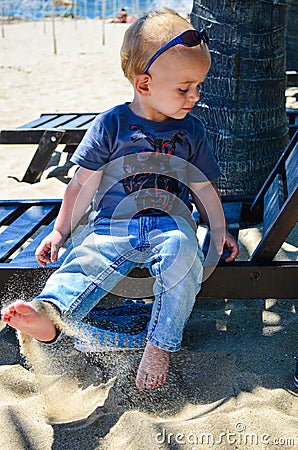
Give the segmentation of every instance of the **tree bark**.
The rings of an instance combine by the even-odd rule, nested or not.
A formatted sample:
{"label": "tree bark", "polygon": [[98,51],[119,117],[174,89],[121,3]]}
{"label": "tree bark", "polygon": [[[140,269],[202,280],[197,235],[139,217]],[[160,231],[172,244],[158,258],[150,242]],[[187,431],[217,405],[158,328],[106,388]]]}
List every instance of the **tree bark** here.
{"label": "tree bark", "polygon": [[263,183],[288,141],[288,125],[286,116],[285,97],[286,78],[285,71],[285,43],[286,6],[273,0],[194,0],[194,5],[190,20],[197,30],[205,26],[210,38],[211,68],[201,90],[201,100],[194,112],[205,123],[208,137],[222,170],[222,176],[218,183],[222,194],[231,195],[255,195]]}
{"label": "tree bark", "polygon": [[298,0],[287,0],[286,28],[286,66],[287,70],[291,70],[298,71],[298,40],[297,36],[298,30]]}

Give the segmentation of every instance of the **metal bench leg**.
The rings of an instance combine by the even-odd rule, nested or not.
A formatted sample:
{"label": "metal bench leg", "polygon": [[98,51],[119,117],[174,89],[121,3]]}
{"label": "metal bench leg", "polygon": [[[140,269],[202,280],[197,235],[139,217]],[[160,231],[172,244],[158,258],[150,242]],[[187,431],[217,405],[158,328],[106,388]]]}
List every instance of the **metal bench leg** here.
{"label": "metal bench leg", "polygon": [[22,182],[32,183],[31,184],[39,182],[42,174],[50,160],[51,157],[56,148],[59,144],[65,132],[66,131],[46,130],[41,138],[37,149],[30,163],[22,180]]}

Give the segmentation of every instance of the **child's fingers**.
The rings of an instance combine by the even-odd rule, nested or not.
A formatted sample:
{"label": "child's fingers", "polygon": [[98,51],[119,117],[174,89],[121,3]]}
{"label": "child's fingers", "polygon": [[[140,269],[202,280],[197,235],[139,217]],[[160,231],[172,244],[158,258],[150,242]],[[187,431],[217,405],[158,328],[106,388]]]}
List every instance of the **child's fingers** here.
{"label": "child's fingers", "polygon": [[50,259],[52,263],[55,263],[57,261],[58,257],[59,250],[61,246],[53,243],[52,244],[50,256]]}
{"label": "child's fingers", "polygon": [[[225,249],[223,254],[223,258],[225,261],[226,262],[230,262],[234,260],[238,256],[239,252],[239,248],[237,242],[234,240],[230,241],[227,241],[225,244]],[[226,255],[225,253],[226,251]]]}
{"label": "child's fingers", "polygon": [[49,261],[50,263],[50,258],[49,254],[44,252],[40,253],[37,253],[36,251],[35,257],[36,255],[36,259],[39,264],[44,267]]}

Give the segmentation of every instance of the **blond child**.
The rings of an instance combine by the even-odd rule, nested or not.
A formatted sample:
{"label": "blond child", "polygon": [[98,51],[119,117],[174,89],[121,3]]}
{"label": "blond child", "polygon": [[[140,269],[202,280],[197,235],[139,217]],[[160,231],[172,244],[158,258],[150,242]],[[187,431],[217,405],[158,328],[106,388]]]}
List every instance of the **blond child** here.
{"label": "blond child", "polygon": [[[98,116],[71,158],[80,167],[66,188],[61,208],[52,233],[41,243],[36,252],[37,261],[43,266],[58,259],[58,252],[96,194],[97,205],[89,235],[82,244],[75,248],[59,269],[51,276],[35,302],[48,302],[58,310],[63,320],[74,324],[82,320],[101,298],[135,267],[147,267],[154,278],[154,300],[146,346],[136,375],[136,386],[141,389],[157,388],[166,382],[171,353],[180,349],[184,328],[192,310],[202,282],[202,269],[203,255],[196,238],[196,226],[191,214],[190,193],[197,208],[211,229],[214,245],[219,259],[225,246],[231,254],[223,259],[227,262],[234,260],[238,253],[237,243],[227,231],[220,199],[213,180],[220,176],[220,171],[210,148],[201,121],[190,114],[199,98],[200,84],[204,81],[210,66],[207,33],[195,31],[189,22],[170,9],[160,8],[149,12],[132,24],[126,32],[121,50],[123,72],[134,87],[133,101],[115,107]],[[1,312],[3,321],[42,342],[57,342],[57,333],[54,323],[30,302],[16,301]]]}

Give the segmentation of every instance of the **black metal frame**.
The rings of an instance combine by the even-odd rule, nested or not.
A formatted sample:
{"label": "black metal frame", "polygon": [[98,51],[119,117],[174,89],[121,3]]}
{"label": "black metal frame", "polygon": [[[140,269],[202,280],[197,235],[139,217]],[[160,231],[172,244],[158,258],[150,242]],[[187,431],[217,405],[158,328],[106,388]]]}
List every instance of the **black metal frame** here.
{"label": "black metal frame", "polygon": [[[254,299],[274,298],[281,299],[297,299],[297,284],[298,262],[273,262],[269,264],[256,264],[249,261],[237,261],[231,264],[220,263],[202,285],[198,298]],[[0,289],[2,293],[10,282],[16,282],[16,279],[25,277],[27,283],[34,285],[39,278],[44,280],[51,275],[56,268],[46,268],[10,267],[10,264],[0,266]],[[121,286],[121,291],[126,298],[129,289],[129,278]],[[140,291],[141,293],[142,285],[142,277],[140,277]]]}

